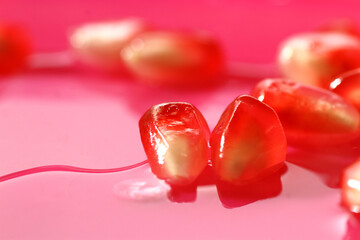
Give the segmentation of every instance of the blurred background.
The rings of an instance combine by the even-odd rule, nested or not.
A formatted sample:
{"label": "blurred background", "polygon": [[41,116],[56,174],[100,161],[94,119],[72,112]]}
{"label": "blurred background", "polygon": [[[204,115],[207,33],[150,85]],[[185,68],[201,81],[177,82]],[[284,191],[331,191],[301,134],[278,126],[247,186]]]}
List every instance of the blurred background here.
{"label": "blurred background", "polygon": [[247,62],[268,62],[274,59],[279,42],[289,35],[293,33],[311,30],[331,20],[338,18],[350,18],[360,23],[359,11],[360,7],[359,1],[353,0],[320,0],[316,1],[306,0],[261,0],[249,1],[227,0],[201,0],[195,1],[187,0],[177,1],[155,0],[148,1],[138,0],[125,1],[121,0],[64,0],[60,1],[38,0],[2,0],[0,4],[0,21],[8,21],[22,23],[29,31],[37,51],[52,51],[63,50],[68,47],[67,34],[71,27],[90,21],[111,20],[134,16],[144,18],[160,27],[180,29],[207,30],[216,35],[222,42],[229,60]]}

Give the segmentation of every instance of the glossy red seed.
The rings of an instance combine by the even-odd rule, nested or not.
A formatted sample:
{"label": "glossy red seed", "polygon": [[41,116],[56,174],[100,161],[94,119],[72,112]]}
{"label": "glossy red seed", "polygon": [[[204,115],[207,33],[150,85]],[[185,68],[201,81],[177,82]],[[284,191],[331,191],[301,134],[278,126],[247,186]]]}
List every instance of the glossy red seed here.
{"label": "glossy red seed", "polygon": [[308,146],[320,145],[318,146],[333,145],[346,142],[354,138],[358,135],[359,125],[359,114],[357,110],[343,99],[337,95],[329,91],[322,89],[282,79],[268,79],[258,83],[252,91],[251,95],[272,107],[277,113],[283,125],[288,140],[291,144],[300,146],[310,145]]}
{"label": "glossy red seed", "polygon": [[122,56],[126,64],[134,74],[142,81],[151,85],[162,86],[182,87],[183,88],[204,87],[217,83],[224,64],[223,55],[219,43],[209,36],[205,34],[194,34],[159,31],[141,34],[122,52]]}
{"label": "glossy red seed", "polygon": [[208,141],[210,134],[209,129],[205,120],[199,111],[192,105],[188,103],[174,102],[155,105],[144,114],[139,123],[141,139],[151,167],[152,172],[159,178],[165,180],[169,183],[175,185],[184,185],[189,184],[195,180],[205,168],[208,163],[209,155],[209,150]]}
{"label": "glossy red seed", "polygon": [[357,38],[350,35],[337,32],[325,32],[321,33],[317,32],[316,33],[298,34],[286,40],[282,45],[279,53],[278,60],[280,68],[285,76],[295,81],[312,85],[324,88],[328,88],[330,82],[338,75],[350,70],[360,67],[360,40]]}
{"label": "glossy red seed", "polygon": [[20,26],[8,24],[4,24],[0,23],[0,75],[10,74],[20,69],[26,65],[27,58],[30,53],[30,43],[28,37],[25,32]]}
{"label": "glossy red seed", "polygon": [[275,112],[267,105],[250,96],[240,96],[233,101],[227,108],[222,115],[210,138],[211,152],[211,158],[214,170],[220,180],[234,184],[246,184],[260,179],[276,171],[282,167],[286,156],[286,140],[282,126]]}
{"label": "glossy red seed", "polygon": [[345,206],[352,212],[356,213],[360,213],[360,160],[358,160],[344,170],[341,183],[342,185],[342,200]]}
{"label": "glossy red seed", "polygon": [[120,70],[124,70],[124,66],[120,54],[125,45],[135,38],[139,34],[150,30],[151,26],[146,22],[140,19],[134,18],[125,19],[116,21],[92,23],[85,24],[74,29],[70,37],[70,42],[77,55],[84,61],[92,65],[112,71]]}
{"label": "glossy red seed", "polygon": [[335,93],[339,95],[356,107],[360,113],[360,69],[356,69],[349,72],[347,72],[341,75],[332,82],[330,84],[330,89]]}

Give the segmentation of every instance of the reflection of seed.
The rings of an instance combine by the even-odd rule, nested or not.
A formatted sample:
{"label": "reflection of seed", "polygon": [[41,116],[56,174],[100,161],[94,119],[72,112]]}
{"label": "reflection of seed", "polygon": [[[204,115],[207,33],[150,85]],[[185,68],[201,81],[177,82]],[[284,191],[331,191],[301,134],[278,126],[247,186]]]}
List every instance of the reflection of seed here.
{"label": "reflection of seed", "polygon": [[148,179],[144,180],[127,180],[116,184],[113,188],[113,193],[121,199],[133,200],[138,201],[151,201],[165,199],[170,188],[165,182],[160,180],[154,179]]}

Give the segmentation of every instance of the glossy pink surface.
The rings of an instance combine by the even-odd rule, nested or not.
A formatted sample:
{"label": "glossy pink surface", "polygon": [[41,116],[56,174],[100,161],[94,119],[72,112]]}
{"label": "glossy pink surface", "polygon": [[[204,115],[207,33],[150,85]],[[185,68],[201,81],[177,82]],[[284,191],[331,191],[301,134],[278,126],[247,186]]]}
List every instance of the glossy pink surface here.
{"label": "glossy pink surface", "polygon": [[[201,185],[189,203],[175,203],[188,200],[187,196],[179,196],[173,192],[167,197],[168,188],[157,181],[146,166],[126,172],[107,174],[94,174],[51,172],[32,175],[0,183],[0,239],[170,239],[274,239],[293,240],[308,239],[359,239],[360,223],[340,207],[340,190],[328,187],[337,185],[340,170],[354,158],[345,154],[338,156],[320,155],[291,151],[288,156],[288,170],[282,177],[282,191],[275,197],[259,201],[255,199],[220,199],[214,186]],[[158,91],[134,84],[125,79],[119,81],[112,77],[101,75],[87,70],[74,68],[70,71],[37,71],[7,78],[0,83],[0,175],[27,168],[47,164],[65,164],[84,167],[105,168],[123,166],[144,160],[137,124],[144,111],[154,104],[167,101],[189,101],[198,107],[213,128],[225,107],[238,95],[248,93],[256,81],[245,79],[231,81],[217,89],[197,92]],[[101,20],[132,15],[146,18],[159,25],[174,28],[178,27],[210,30],[222,40],[229,60],[239,60],[249,62],[271,62],[275,57],[277,44],[291,33],[313,29],[328,20],[341,16],[353,17],[359,22],[358,12],[353,10],[360,7],[356,1],[302,1],[298,0],[288,1],[271,0],[253,1],[182,1],[176,4],[160,0],[150,1],[136,0],[126,3],[119,1],[100,2],[95,0],[75,1],[65,0],[60,4],[53,1],[33,0],[0,1],[3,20],[14,20],[22,22],[29,28],[34,40],[37,50],[63,50],[66,46],[65,33],[69,26],[88,21]],[[58,14],[51,14],[55,8]]]}

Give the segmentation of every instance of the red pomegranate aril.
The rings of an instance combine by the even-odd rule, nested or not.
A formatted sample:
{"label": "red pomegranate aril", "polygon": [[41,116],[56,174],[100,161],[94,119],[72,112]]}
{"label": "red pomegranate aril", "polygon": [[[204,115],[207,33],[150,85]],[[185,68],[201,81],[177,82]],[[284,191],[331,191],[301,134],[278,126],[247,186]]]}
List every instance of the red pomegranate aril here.
{"label": "red pomegranate aril", "polygon": [[330,84],[330,89],[335,93],[339,95],[347,101],[356,107],[360,113],[360,69],[356,69],[345,73],[341,75],[337,78],[331,83]]}
{"label": "red pomegranate aril", "polygon": [[279,53],[278,60],[281,69],[284,75],[290,79],[295,81],[320,87],[327,89],[331,81],[338,75],[350,70],[360,67],[360,40],[357,38],[348,34],[337,32],[314,32],[316,33],[299,34],[287,39],[282,45]]}
{"label": "red pomegranate aril", "polygon": [[226,182],[235,185],[242,185],[257,181],[280,169],[284,164],[286,153],[286,138],[281,124],[274,110],[265,104],[250,96],[240,96],[233,101],[225,110],[210,137],[211,153],[211,159],[214,171],[220,181]]}
{"label": "red pomegranate aril", "polygon": [[27,57],[28,57],[31,51],[30,42],[28,37],[26,33],[20,26],[0,23],[0,75],[4,75],[12,73],[19,70],[25,66],[27,61]]}
{"label": "red pomegranate aril", "polygon": [[283,79],[267,79],[258,83],[252,91],[251,95],[272,107],[277,113],[283,125],[289,144],[300,146],[321,146],[334,145],[347,142],[355,138],[359,133],[359,114],[357,110],[338,95],[324,89],[318,88]]}
{"label": "red pomegranate aril", "polygon": [[123,48],[139,34],[150,30],[152,26],[143,20],[135,18],[126,19],[115,21],[91,23],[85,24],[74,29],[70,37],[70,42],[73,48],[81,60],[90,64],[105,69],[103,70],[118,71],[124,71],[124,65],[120,55]]}
{"label": "red pomegranate aril", "polygon": [[139,123],[141,138],[152,172],[159,178],[164,180],[172,185],[186,185],[192,183],[202,172],[208,163],[209,157],[209,147],[208,143],[210,132],[207,124],[201,113],[192,105],[188,103],[176,102],[156,105],[149,109],[142,117]]}
{"label": "red pomegranate aril", "polygon": [[342,190],[342,200],[344,205],[352,212],[356,213],[360,213],[360,160],[358,160],[344,170],[342,177]]}
{"label": "red pomegranate aril", "polygon": [[195,34],[174,32],[158,31],[145,33],[140,35],[129,44],[122,52],[122,57],[127,66],[139,80],[150,85],[159,86],[190,88],[197,88],[217,84],[224,64],[223,54],[218,42],[208,35],[199,33]]}

